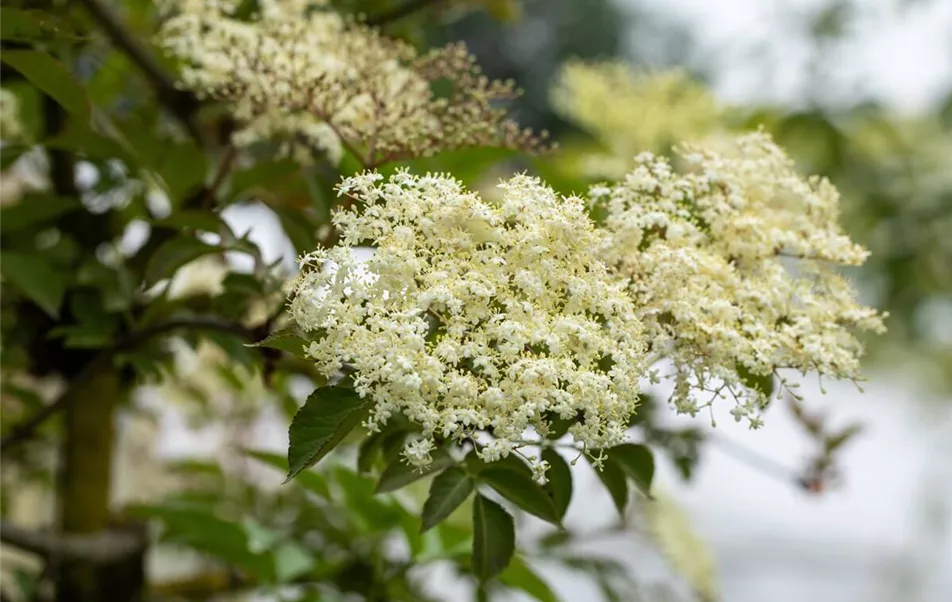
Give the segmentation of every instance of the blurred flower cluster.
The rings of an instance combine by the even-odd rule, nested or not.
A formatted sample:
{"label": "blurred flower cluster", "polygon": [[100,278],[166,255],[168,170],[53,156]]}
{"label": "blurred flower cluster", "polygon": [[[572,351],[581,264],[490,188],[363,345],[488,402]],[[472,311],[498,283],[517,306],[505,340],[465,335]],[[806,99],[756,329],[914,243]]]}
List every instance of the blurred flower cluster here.
{"label": "blurred flower cluster", "polygon": [[573,61],[566,64],[552,93],[553,105],[564,117],[595,137],[609,152],[588,156],[582,168],[587,175],[598,178],[618,178],[630,169],[632,157],[641,152],[665,152],[676,143],[703,138],[721,128],[724,118],[723,111],[710,91],[682,70],[636,72],[622,62],[589,62]]}
{"label": "blurred flower cluster", "polygon": [[[263,140],[279,139],[281,152],[306,162],[316,150],[337,163],[346,147],[366,166],[472,146],[499,146],[533,151],[543,146],[542,139],[505,118],[505,109],[496,105],[518,95],[512,82],[492,81],[482,75],[463,45],[453,45],[419,56],[411,45],[382,36],[372,28],[348,20],[330,8],[325,0],[261,1],[260,13],[247,20],[236,17],[233,3],[195,0],[170,0],[165,4],[168,16],[157,37],[164,50],[182,62],[182,84],[200,97],[228,101],[241,128],[233,137],[234,144],[245,147]],[[438,83],[450,91],[439,96],[433,90]]]}

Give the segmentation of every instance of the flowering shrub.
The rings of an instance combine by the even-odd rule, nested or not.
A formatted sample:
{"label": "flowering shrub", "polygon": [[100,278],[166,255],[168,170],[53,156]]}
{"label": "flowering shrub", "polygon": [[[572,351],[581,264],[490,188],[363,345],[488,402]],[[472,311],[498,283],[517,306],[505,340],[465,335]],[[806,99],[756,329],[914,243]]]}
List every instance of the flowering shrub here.
{"label": "flowering shrub", "polygon": [[[505,585],[546,601],[557,598],[517,549],[515,512],[523,511],[555,526],[530,548],[542,558],[588,572],[611,600],[635,597],[632,581],[608,560],[570,556],[571,525],[565,525],[577,462],[589,461],[627,527],[634,496],[662,552],[710,599],[716,586],[711,564],[677,511],[652,494],[657,450],[689,477],[705,437],[701,430],[663,425],[659,411],[696,414],[725,399],[735,417],[757,427],[772,397],[797,398],[789,371],[858,380],[863,332],[882,333],[884,314],[863,305],[840,269],[862,265],[868,254],[839,228],[839,193],[827,179],[804,176],[764,130],[727,137],[726,114],[709,92],[682,73],[634,74],[619,64],[568,63],[554,93],[556,108],[598,142],[579,175],[551,156],[523,157],[551,149],[544,139],[506,118],[516,84],[486,78],[461,42],[428,51],[393,23],[427,10],[512,12],[511,0],[448,3],[380,0],[159,0],[158,13],[80,0],[61,13],[15,0],[2,6],[4,87],[0,89],[2,280],[1,308],[4,493],[21,490],[20,477],[57,485],[57,533],[7,525],[8,499],[2,503],[3,538],[47,562],[18,600],[55,586],[57,599],[132,601],[147,595],[217,599],[223,587],[291,599],[428,600],[417,568],[440,561],[471,580],[481,601]],[[228,571],[209,592],[145,586],[142,565],[152,532],[114,520],[113,442],[140,438],[117,413],[147,414],[161,404],[140,404],[141,383],[209,428],[207,442],[220,435],[223,461],[168,464],[169,500],[125,511],[163,522],[163,539],[214,556]],[[802,407],[790,402],[823,450],[799,486],[817,492],[832,469],[830,454],[858,430],[853,425],[830,435]],[[289,423],[287,456],[258,448],[261,417]],[[258,237],[271,226],[301,256],[298,274]],[[288,486],[269,488],[257,480],[250,461],[287,471]],[[6,453],[25,444],[44,446],[41,453]],[[487,172],[502,175],[497,188],[486,190]]]}

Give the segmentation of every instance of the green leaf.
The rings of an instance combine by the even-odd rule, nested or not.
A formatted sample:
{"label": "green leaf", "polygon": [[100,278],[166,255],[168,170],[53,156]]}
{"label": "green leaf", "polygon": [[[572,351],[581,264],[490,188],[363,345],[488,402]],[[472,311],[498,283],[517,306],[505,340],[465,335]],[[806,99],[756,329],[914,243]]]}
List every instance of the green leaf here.
{"label": "green leaf", "polygon": [[489,468],[478,474],[479,480],[485,482],[501,495],[523,510],[553,524],[560,524],[560,519],[553,501],[540,485],[531,478],[522,473],[504,468]]}
{"label": "green leaf", "polygon": [[502,583],[510,587],[524,592],[533,598],[542,602],[558,602],[558,598],[546,582],[541,579],[519,556],[515,556],[506,570],[500,574],[499,579]]}
{"label": "green leaf", "polygon": [[180,236],[168,240],[157,249],[151,258],[146,269],[146,279],[148,283],[153,284],[166,278],[170,278],[182,266],[205,255],[221,252],[219,247],[207,244],[190,236]]}
{"label": "green leaf", "polygon": [[511,470],[523,474],[531,480],[533,475],[531,470],[527,464],[518,458],[515,454],[511,454],[494,462],[487,463],[480,459],[475,450],[466,455],[465,460],[467,467],[471,473],[477,475],[483,471],[491,468]]}
{"label": "green leaf", "polygon": [[549,439],[556,440],[561,438],[567,433],[569,428],[575,422],[572,420],[562,419],[556,414],[552,413],[552,415],[548,417],[548,425],[549,427],[547,437]]}
{"label": "green leaf", "polygon": [[550,465],[547,476],[548,480],[544,488],[552,500],[560,520],[564,518],[571,500],[573,485],[571,469],[568,464],[557,451],[551,448],[546,448],[542,451],[541,459]]}
{"label": "green leaf", "polygon": [[427,531],[449,517],[469,496],[475,490],[475,482],[465,471],[458,467],[450,467],[435,477],[431,483],[429,495],[424,504],[422,511],[422,531]]}
{"label": "green leaf", "polygon": [[208,172],[207,155],[193,140],[189,139],[167,149],[158,157],[154,168],[167,186],[170,199],[176,207],[181,200],[197,189],[201,190]]}
{"label": "green leaf", "polygon": [[359,446],[358,450],[357,467],[359,474],[365,474],[371,472],[374,463],[380,454],[380,449],[383,438],[383,432],[375,432],[363,440]]}
{"label": "green leaf", "polygon": [[653,454],[647,446],[635,444],[621,444],[607,450],[609,457],[618,464],[625,474],[633,480],[640,491],[650,496],[650,490],[655,468]]}
{"label": "green leaf", "polygon": [[620,515],[624,517],[627,506],[629,494],[628,487],[628,483],[624,472],[618,464],[610,457],[603,458],[601,468],[594,468],[597,475],[610,494],[615,505]]}
{"label": "green leaf", "polygon": [[755,374],[742,364],[738,363],[736,367],[737,372],[745,386],[753,390],[763,393],[769,399],[775,390],[773,374],[764,375],[760,374]]}
{"label": "green leaf", "polygon": [[432,473],[451,465],[453,461],[452,457],[443,449],[438,449],[432,456],[432,463],[422,470],[408,464],[400,456],[392,461],[383,472],[376,486],[375,493],[386,493],[395,491]]}
{"label": "green leaf", "polygon": [[0,210],[0,233],[7,233],[26,228],[52,220],[64,214],[83,209],[83,205],[75,198],[58,197],[49,195],[31,195],[23,199],[17,204],[5,207]]}
{"label": "green leaf", "polygon": [[4,171],[19,160],[29,149],[30,147],[24,144],[9,144],[0,149],[0,171]]}
{"label": "green leaf", "polygon": [[295,416],[290,426],[289,433],[288,465],[289,471],[285,482],[289,481],[306,468],[315,464],[341,442],[347,434],[363,421],[369,412],[369,400],[363,400],[352,390],[339,387],[324,387],[315,390]]}
{"label": "green leaf", "polygon": [[311,221],[308,215],[300,210],[286,207],[275,206],[270,207],[278,217],[286,235],[298,253],[305,253],[313,250],[317,245],[317,228]]}
{"label": "green leaf", "polygon": [[67,22],[45,11],[31,11],[5,6],[0,8],[0,39],[8,41],[25,42],[31,42],[39,40],[48,41],[56,39],[79,40],[80,36],[75,33]]}
{"label": "green leaf", "polygon": [[0,256],[0,273],[4,279],[33,301],[52,317],[58,318],[60,309],[66,289],[67,277],[53,268],[40,254],[30,254],[8,251],[4,251]]}
{"label": "green leaf", "polygon": [[271,162],[259,162],[248,168],[236,171],[231,179],[230,190],[230,195],[234,201],[239,201],[252,196],[259,195],[267,197],[273,196],[276,187],[280,188],[299,179],[300,165],[296,162],[288,159]]}
{"label": "green leaf", "polygon": [[89,102],[83,87],[70,71],[58,60],[43,52],[28,50],[5,50],[0,57],[0,60],[19,72],[32,84],[52,98],[65,109],[85,121],[89,120],[91,110]]}
{"label": "green leaf", "polygon": [[[327,482],[324,476],[313,471],[305,470],[296,475],[294,483],[324,499],[330,499],[331,495]],[[284,473],[288,471],[287,457],[276,453],[254,450],[244,450],[245,454]]]}
{"label": "green leaf", "polygon": [[304,548],[292,540],[281,545],[273,552],[275,577],[278,583],[288,583],[311,570],[316,564],[315,558]]}
{"label": "green leaf", "polygon": [[206,211],[194,210],[180,210],[174,212],[167,217],[159,220],[155,220],[152,222],[155,227],[166,228],[177,230],[189,228],[203,231],[215,234],[219,234],[224,229],[230,232],[231,230],[219,214]]}
{"label": "green leaf", "polygon": [[247,344],[248,347],[264,347],[276,349],[291,353],[299,357],[306,358],[305,349],[309,343],[300,335],[296,329],[292,327],[288,327],[274,332],[261,341],[251,344]]}
{"label": "green leaf", "polygon": [[497,575],[508,566],[515,550],[515,530],[512,516],[497,503],[477,493],[473,505],[473,529],[474,535],[472,553],[472,568],[476,576],[482,581],[486,581]]}
{"label": "green leaf", "polygon": [[211,510],[204,507],[156,506],[141,506],[134,509],[135,513],[160,520],[164,524],[163,540],[188,546],[229,563],[239,566],[260,579],[270,582],[273,574],[273,563],[267,554],[252,551],[246,530],[240,523],[224,520]]}

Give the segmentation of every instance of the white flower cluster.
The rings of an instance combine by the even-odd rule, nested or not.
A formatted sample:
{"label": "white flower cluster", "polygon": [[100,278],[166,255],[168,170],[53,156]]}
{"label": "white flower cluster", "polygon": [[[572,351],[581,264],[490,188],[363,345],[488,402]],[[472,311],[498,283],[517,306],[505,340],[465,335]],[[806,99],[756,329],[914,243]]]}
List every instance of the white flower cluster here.
{"label": "white flower cluster", "polygon": [[[632,298],[601,258],[608,241],[606,232],[596,228],[580,198],[562,198],[534,178],[519,175],[499,185],[503,193],[497,202],[488,202],[447,175],[414,176],[403,170],[387,180],[373,172],[344,180],[339,191],[360,202],[359,208],[338,212],[333,219],[342,236],[337,247],[308,254],[291,303],[291,316],[303,329],[322,333],[307,351],[327,376],[347,368],[360,395],[374,400],[367,426],[373,430],[400,412],[423,428],[422,436],[403,450],[408,463],[426,466],[437,439],[477,439],[479,430],[493,435],[479,450],[484,461],[494,461],[518,448],[529,426],[544,434],[554,416],[575,421],[569,432],[582,447],[593,450],[621,443],[638,399],[639,381],[644,372],[644,338]],[[371,260],[360,262],[353,249],[365,243],[377,248]]]}
{"label": "white flower cluster", "polygon": [[875,310],[858,305],[854,291],[835,268],[862,264],[868,254],[838,229],[839,194],[829,181],[815,177],[805,180],[796,173],[792,160],[762,131],[738,137],[715,151],[686,146],[679,149],[686,173],[676,173],[667,160],[646,153],[638,157],[636,169],[617,185],[592,189],[593,201],[607,209],[606,227],[613,233],[613,246],[605,258],[631,279],[630,291],[650,341],[652,356],[672,361],[675,390],[673,402],[680,411],[694,414],[702,407],[691,391],[710,391],[712,400],[730,395],[737,402],[733,414],[759,425],[757,413],[769,400],[762,392],[745,386],[744,374],[771,378],[781,368],[856,379],[862,347],[853,334],[855,330],[883,331],[882,317]]}

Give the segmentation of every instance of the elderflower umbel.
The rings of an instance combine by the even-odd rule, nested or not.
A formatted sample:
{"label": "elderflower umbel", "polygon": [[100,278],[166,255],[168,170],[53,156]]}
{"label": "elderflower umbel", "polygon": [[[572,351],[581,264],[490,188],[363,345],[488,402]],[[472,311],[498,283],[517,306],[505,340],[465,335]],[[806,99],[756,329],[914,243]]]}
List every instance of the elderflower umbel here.
{"label": "elderflower umbel", "polygon": [[564,65],[552,94],[553,104],[560,114],[590,133],[608,148],[610,155],[592,157],[584,169],[593,177],[619,178],[631,168],[630,158],[641,152],[663,152],[679,141],[702,138],[719,127],[722,117],[722,111],[711,92],[695,81],[685,71],[638,72],[621,62],[594,62],[572,61]]}
{"label": "elderflower umbel", "polygon": [[676,173],[666,160],[646,153],[637,158],[638,167],[616,186],[594,188],[591,196],[609,212],[605,225],[613,234],[613,245],[605,257],[631,279],[630,291],[656,358],[665,357],[673,363],[674,405],[681,411],[693,414],[701,407],[692,392],[708,391],[712,400],[730,395],[737,403],[733,413],[738,420],[746,416],[757,426],[756,412],[768,402],[764,393],[745,386],[744,374],[769,377],[786,368],[852,379],[857,378],[862,347],[854,335],[855,330],[883,331],[882,315],[859,304],[849,283],[837,273],[837,267],[861,265],[868,253],[841,232],[837,223],[839,196],[832,184],[823,178],[800,178],[792,162],[765,132],[742,135],[718,151],[687,146],[678,149],[687,173]]}
{"label": "elderflower umbel", "polygon": [[[453,45],[418,56],[412,45],[384,37],[372,28],[346,20],[331,9],[326,0],[261,1],[261,12],[248,22],[231,16],[231,3],[191,0],[168,0],[171,16],[163,25],[157,38],[166,51],[183,62],[182,84],[200,96],[231,102],[236,119],[245,127],[235,135],[235,143],[244,146],[280,135],[284,140],[282,151],[303,160],[315,148],[334,160],[339,160],[343,143],[367,166],[470,146],[498,146],[534,150],[542,145],[537,137],[508,120],[496,101],[511,99],[517,94],[512,83],[492,81],[482,75],[463,45]],[[432,84],[439,81],[450,84],[451,92],[443,97],[434,94]]]}
{"label": "elderflower umbel", "polygon": [[[388,180],[373,172],[346,179],[339,192],[361,202],[359,209],[340,210],[333,219],[341,234],[339,246],[306,255],[291,305],[292,318],[305,330],[319,334],[308,350],[322,373],[330,376],[346,366],[357,392],[374,403],[366,426],[374,430],[401,412],[422,427],[422,438],[408,444],[403,452],[410,464],[425,466],[435,438],[463,440],[486,430],[493,436],[478,451],[485,462],[500,459],[523,445],[522,439],[529,426],[545,433],[552,417],[576,420],[569,431],[583,448],[596,449],[621,443],[637,400],[645,345],[635,306],[624,285],[601,260],[607,233],[596,228],[580,198],[562,198],[534,178],[520,175],[500,184],[501,198],[492,204],[446,175],[415,176],[402,170]],[[377,247],[373,257],[362,263],[353,250],[362,243]]]}

